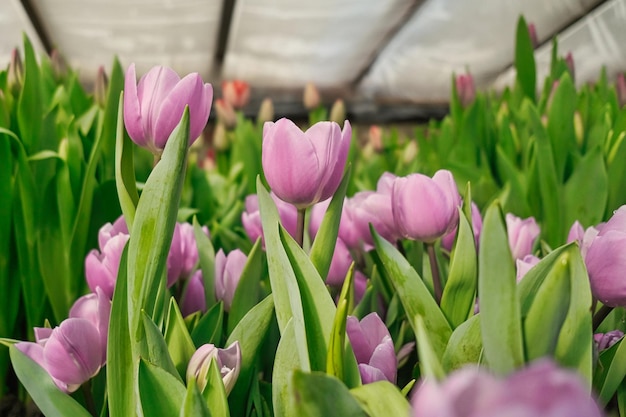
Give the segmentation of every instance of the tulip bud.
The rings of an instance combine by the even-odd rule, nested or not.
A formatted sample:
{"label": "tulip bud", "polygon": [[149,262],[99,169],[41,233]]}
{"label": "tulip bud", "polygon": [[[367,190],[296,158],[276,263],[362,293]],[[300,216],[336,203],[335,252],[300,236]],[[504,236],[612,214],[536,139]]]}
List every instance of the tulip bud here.
{"label": "tulip bud", "polygon": [[229,141],[226,127],[221,123],[218,122],[215,126],[213,133],[212,142],[213,145],[216,151],[227,151],[230,147],[230,141]]}
{"label": "tulip bud", "polygon": [[261,124],[270,121],[274,121],[274,108],[273,101],[269,98],[265,98],[261,103],[257,116],[257,124]]}
{"label": "tulip bud", "polygon": [[382,129],[377,125],[371,125],[368,132],[368,142],[373,148],[377,153],[381,153],[384,149],[382,141]]}
{"label": "tulip bud", "polygon": [[567,239],[567,243],[570,243],[576,241],[580,248],[582,258],[585,259],[587,251],[592,242],[598,234],[600,229],[603,225],[598,225],[598,228],[591,226],[585,230],[579,222],[575,220],[575,222],[570,229]]}
{"label": "tulip bud", "polygon": [[99,66],[95,82],[94,94],[94,98],[96,102],[100,107],[105,108],[106,106],[108,86],[108,78],[105,71],[104,66]]}
{"label": "tulip bud", "polygon": [[473,77],[469,72],[466,74],[461,74],[456,77],[456,88],[460,103],[464,107],[468,107],[475,99],[476,93],[476,89]]}
{"label": "tulip bud", "polygon": [[[246,197],[245,202],[245,210],[242,214],[242,223],[245,231],[251,241],[255,242],[259,237],[263,238],[263,233],[259,208],[258,203],[258,197],[255,193]],[[271,191],[270,195],[277,207],[281,224],[292,237],[295,236],[297,225],[297,209],[291,204],[287,203],[280,199]]]}
{"label": "tulip bud", "polygon": [[241,354],[239,342],[235,341],[226,349],[217,348],[212,344],[206,344],[197,349],[190,359],[186,374],[187,379],[196,378],[198,389],[202,392],[207,385],[209,368],[212,361],[215,361],[217,366],[220,371],[227,395],[230,393],[235,384],[239,374],[241,366]]}
{"label": "tulip bud", "polygon": [[109,299],[112,299],[119,268],[121,256],[125,246],[129,238],[129,235],[121,233],[112,237],[100,248],[101,252],[94,250],[90,251],[85,260],[85,274],[87,283],[92,292],[95,292],[99,286]]}
{"label": "tulip bud", "polygon": [[366,384],[382,380],[386,380],[395,384],[397,375],[397,360],[392,339],[387,328],[380,318],[377,313],[370,313],[360,321],[355,317],[351,316],[347,316],[346,331],[355,355],[363,384]]}
{"label": "tulip bud", "polygon": [[101,288],[97,287],[96,292],[85,295],[75,301],[69,312],[69,318],[79,318],[88,320],[98,331],[100,336],[100,344],[102,352],[101,366],[106,363],[106,353],[109,321],[112,302],[104,293]]}
{"label": "tulip bud", "polygon": [[529,254],[520,259],[516,259],[516,282],[519,283],[522,279],[534,266],[540,262],[539,258],[531,254]]}
{"label": "tulip bud", "polygon": [[202,312],[206,312],[206,300],[202,272],[203,271],[197,270],[189,281],[185,290],[185,293],[180,304],[181,314],[185,317],[198,311]]}
{"label": "tulip bud", "polygon": [[219,124],[221,124],[228,130],[232,130],[236,126],[237,122],[237,117],[234,109],[230,103],[223,99],[217,99],[215,102],[215,107]]}
{"label": "tulip bud", "polygon": [[[170,249],[167,260],[167,284],[168,288],[175,284],[178,280],[184,280],[190,277],[198,262],[198,251],[195,239],[194,229],[192,225],[188,223],[177,223],[174,230]],[[205,225],[202,229],[207,236],[210,234]]]}
{"label": "tulip bud", "polygon": [[431,243],[453,230],[458,224],[458,211],[461,201],[452,173],[446,170],[438,170],[432,178],[422,174],[412,174],[406,177],[400,177],[394,181],[391,197],[392,201],[392,210],[397,230],[403,237],[421,241]]}
{"label": "tulip bud", "polygon": [[[344,101],[341,99],[337,99],[331,108],[329,119],[332,122],[334,122],[340,125],[343,123],[346,118],[346,107]],[[344,128],[345,130],[345,125]]]}
{"label": "tulip bud", "polygon": [[[478,250],[478,246],[480,237],[480,233],[482,229],[482,217],[478,208],[474,202],[471,202],[472,229],[474,236],[475,246]],[[458,231],[458,226],[455,229],[444,236],[443,237],[441,242],[442,248],[446,249],[449,252],[451,252],[453,247],[455,238]]]}
{"label": "tulip bud", "polygon": [[[306,109],[310,111],[320,106],[321,102],[319,91],[313,82],[308,82],[304,88],[303,99],[303,104]],[[341,119],[342,121],[345,119]]]}
{"label": "tulip bud", "polygon": [[262,149],[262,164],[266,179],[275,194],[281,199],[292,204],[301,209],[327,199],[335,193],[343,176],[351,138],[351,126],[347,120],[342,131],[335,122],[318,122],[303,133],[292,121],[283,118],[275,123],[266,122],[264,126]]}
{"label": "tulip bud", "polygon": [[18,49],[14,48],[11,53],[9,65],[7,72],[7,78],[6,82],[8,87],[13,93],[17,98],[23,85],[24,73],[24,69],[20,53]]}
{"label": "tulip bud", "polygon": [[402,164],[407,165],[412,164],[416,157],[418,153],[418,148],[416,140],[409,140],[406,145],[402,153]]}
{"label": "tulip bud", "polygon": [[507,227],[509,244],[513,259],[522,259],[527,255],[531,254],[534,244],[540,233],[540,229],[537,223],[533,217],[522,219],[510,213],[505,216]]}
{"label": "tulip bud", "polygon": [[572,52],[568,52],[565,58],[566,63],[572,79],[572,81],[575,81],[575,67],[574,60]]}
{"label": "tulip bud", "polygon": [[502,379],[495,377],[483,368],[469,366],[453,372],[441,383],[430,379],[423,380],[412,399],[412,417],[508,416],[525,417],[550,416],[587,417],[601,417],[602,413],[589,393],[587,385],[578,374],[570,370],[557,368],[552,361],[545,359],[532,363],[527,367],[519,370]]}
{"label": "tulip bud", "polygon": [[617,77],[616,85],[616,89],[619,105],[621,107],[623,107],[626,103],[626,79],[624,75],[624,73],[619,73]]}
{"label": "tulip bud", "polygon": [[226,312],[230,311],[231,305],[242,273],[247,261],[247,255],[243,253],[240,249],[233,250],[226,256],[221,248],[216,255],[215,260],[215,290],[216,298],[224,302],[224,309]]}
{"label": "tulip bud", "polygon": [[584,139],[584,127],[582,117],[579,111],[577,111],[579,110],[575,111],[573,121],[574,121],[575,135],[578,146],[582,146]]}
{"label": "tulip bud", "polygon": [[325,281],[327,285],[340,287],[342,285],[350,267],[353,262],[353,259],[349,250],[345,243],[339,238],[338,238],[336,242],[328,273]]}
{"label": "tulip bud", "polygon": [[598,352],[600,352],[609,348],[618,342],[624,335],[623,331],[618,330],[614,330],[606,333],[600,333],[594,334],[594,341],[596,345]]}
{"label": "tulip bud", "polygon": [[210,111],[213,94],[212,85],[203,82],[199,74],[195,73],[188,75],[182,79],[170,68],[159,66],[154,67],[136,83],[135,65],[131,64],[126,73],[125,79],[123,112],[125,125],[130,138],[137,144],[148,149],[156,156],[160,156],[170,135],[181,120],[184,110],[188,105],[190,126],[189,141],[189,146],[198,138],[207,123]]}
{"label": "tulip bud", "polygon": [[539,40],[537,34],[536,28],[534,24],[535,23],[529,23],[528,26],[528,30],[532,45],[535,50],[539,45]]}
{"label": "tulip bud", "polygon": [[240,80],[234,80],[232,81],[224,81],[222,84],[222,95],[225,101],[230,104],[233,108],[238,109],[243,108],[248,102],[250,98],[250,87],[248,83],[244,81]]}

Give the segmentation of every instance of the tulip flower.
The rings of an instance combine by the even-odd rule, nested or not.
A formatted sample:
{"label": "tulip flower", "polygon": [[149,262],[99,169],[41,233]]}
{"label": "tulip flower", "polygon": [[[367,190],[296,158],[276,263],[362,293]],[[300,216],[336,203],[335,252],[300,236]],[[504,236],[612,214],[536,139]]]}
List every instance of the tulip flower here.
{"label": "tulip flower", "polygon": [[397,360],[392,339],[387,328],[380,318],[377,313],[370,313],[359,322],[357,318],[352,316],[348,316],[346,326],[346,330],[358,364],[362,382],[365,384],[381,380],[386,380],[395,384],[397,375]]}
{"label": "tulip flower", "polygon": [[239,374],[241,366],[241,353],[239,344],[236,340],[226,349],[217,348],[212,344],[206,344],[197,349],[190,359],[187,369],[186,376],[188,380],[195,376],[199,391],[203,391],[206,386],[208,377],[208,373],[211,362],[214,360],[217,366],[220,371],[227,395],[230,393],[235,384]]}
{"label": "tulip flower", "polygon": [[580,248],[582,258],[585,259],[587,251],[592,242],[598,234],[602,227],[603,227],[604,223],[595,226],[591,226],[586,229],[583,228],[581,224],[577,220],[571,227],[567,239],[567,243],[570,243],[576,241]]}
{"label": "tulip flower", "polygon": [[258,111],[256,120],[258,124],[264,123],[273,120],[275,112],[273,102],[270,98],[265,98],[261,103]]}
{"label": "tulip flower", "polygon": [[575,81],[575,65],[573,55],[571,51],[566,54],[565,59],[566,64],[570,73],[572,81]]}
{"label": "tulip flower", "polygon": [[539,360],[503,379],[495,377],[483,368],[473,367],[466,367],[452,373],[441,384],[431,380],[423,380],[412,398],[413,417],[489,417],[504,416],[527,417],[600,417],[602,414],[581,377],[572,371],[558,368],[549,360]]}
{"label": "tulip flower", "polygon": [[598,352],[600,352],[609,348],[615,344],[620,340],[621,340],[624,335],[622,331],[618,330],[614,330],[606,333],[600,333],[594,334],[594,341],[596,345]]}
{"label": "tulip flower", "polygon": [[185,317],[198,311],[202,312],[206,312],[206,302],[202,271],[198,269],[189,281],[186,288],[185,293],[180,304],[181,313]]}
{"label": "tulip flower", "polygon": [[451,172],[446,170],[438,170],[432,178],[420,174],[412,174],[406,177],[397,178],[394,182],[391,196],[392,204],[392,211],[397,230],[403,237],[430,243],[450,232],[458,225],[458,210],[461,200]]}
{"label": "tulip flower", "polygon": [[221,248],[216,255],[215,260],[215,293],[217,299],[223,301],[225,311],[230,311],[233,299],[242,273],[247,261],[247,256],[239,249],[232,251],[226,256]]}
{"label": "tulip flower", "polygon": [[338,124],[345,120],[346,116],[346,109],[345,102],[340,98],[333,103],[331,108],[329,116],[329,120]]}
{"label": "tulip flower", "polygon": [[[242,223],[245,231],[251,241],[255,242],[259,237],[263,237],[263,232],[258,201],[258,197],[255,193],[246,197],[245,202],[245,210],[242,214]],[[297,209],[294,206],[281,200],[272,192],[270,195],[276,205],[278,211],[281,224],[291,236],[295,236],[296,230]]]}
{"label": "tulip flower", "polygon": [[87,283],[92,292],[96,292],[98,286],[110,300],[112,299],[119,268],[121,256],[125,246],[129,238],[129,235],[121,233],[112,237],[105,243],[100,252],[96,250],[90,251],[85,260],[85,274]]}
{"label": "tulip flower", "polygon": [[[478,250],[478,246],[480,237],[480,233],[482,229],[482,217],[478,208],[473,201],[471,204],[472,231],[474,235],[475,246]],[[458,226],[454,230],[443,236],[441,243],[442,247],[451,253],[453,247],[456,236],[458,231]]]}
{"label": "tulip flower", "polygon": [[540,233],[540,228],[533,217],[522,219],[510,213],[508,213],[505,217],[507,228],[509,244],[512,255],[514,259],[521,259],[532,252],[532,249]]}
{"label": "tulip flower", "polygon": [[540,262],[539,258],[531,254],[527,254],[524,258],[516,260],[516,282],[519,283],[522,279],[534,266]]}
{"label": "tulip flower", "polygon": [[343,132],[335,122],[318,122],[303,133],[291,120],[283,118],[275,123],[266,122],[264,126],[262,149],[262,165],[268,183],[276,195],[281,199],[294,205],[299,209],[303,209],[316,203],[327,199],[334,194],[342,178],[350,145],[351,133],[350,123],[346,120]]}
{"label": "tulip flower", "polygon": [[471,73],[456,75],[456,88],[460,103],[464,107],[469,106],[475,99],[476,94],[476,90],[474,80]]}
{"label": "tulip flower", "polygon": [[[193,225],[187,223],[176,223],[167,260],[167,286],[170,287],[180,280],[184,280],[190,277],[198,262],[198,249],[196,244]],[[204,232],[208,237],[209,233],[207,227],[203,227]]]}
{"label": "tulip flower", "polygon": [[328,274],[325,281],[327,285],[336,286],[341,286],[345,279],[347,273],[353,261],[352,257],[349,250],[341,238],[338,238],[336,242]]}
{"label": "tulip flower", "polygon": [[626,306],[626,280],[623,279],[626,268],[626,206],[621,206],[607,223],[603,225],[601,229],[590,245],[585,256],[585,262],[589,276],[592,293],[600,302],[610,307]]}
{"label": "tulip flower", "polygon": [[100,344],[102,351],[102,365],[106,364],[106,352],[108,331],[112,301],[104,294],[102,289],[98,287],[95,293],[91,293],[83,296],[75,301],[69,312],[69,318],[79,318],[88,320],[98,331],[100,336]]}
{"label": "tulip flower", "polygon": [[303,94],[303,103],[304,107],[308,110],[312,110],[320,106],[321,102],[319,91],[314,83],[308,82],[305,86]]}
{"label": "tulip flower", "polygon": [[97,328],[88,320],[80,318],[71,318],[64,320],[56,329],[36,329],[37,343],[27,342],[16,343],[16,347],[45,369],[50,375],[57,386],[62,390],[69,393],[76,391],[82,384],[97,374],[100,369],[103,358],[100,334]]}
{"label": "tulip flower", "polygon": [[222,84],[222,95],[224,100],[230,104],[233,108],[238,109],[243,108],[249,102],[250,96],[250,87],[248,83],[242,80],[234,80],[230,81],[224,81]]}
{"label": "tulip flower", "polygon": [[213,90],[211,85],[203,82],[199,74],[195,73],[187,75],[182,79],[170,68],[159,66],[154,67],[149,71],[136,83],[136,76],[135,65],[131,64],[126,73],[125,79],[123,112],[125,125],[130,138],[138,145],[146,148],[157,156],[161,154],[166,142],[174,129],[180,123],[185,107],[189,107],[190,128],[189,137],[189,146],[197,139],[207,124],[213,96]]}
{"label": "tulip flower", "polygon": [[127,225],[123,216],[117,218],[114,223],[107,223],[99,229],[98,237],[98,241],[100,250],[102,250],[106,244],[111,238],[120,234],[124,234],[128,235],[129,233]]}

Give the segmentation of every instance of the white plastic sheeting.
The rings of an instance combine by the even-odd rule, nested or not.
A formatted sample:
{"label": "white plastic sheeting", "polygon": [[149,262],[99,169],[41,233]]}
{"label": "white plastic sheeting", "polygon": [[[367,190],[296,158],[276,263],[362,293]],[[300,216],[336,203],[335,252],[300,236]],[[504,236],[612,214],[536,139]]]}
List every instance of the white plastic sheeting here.
{"label": "white plastic sheeting", "polygon": [[272,87],[302,87],[306,82],[311,81],[322,87],[333,86],[343,87],[353,82],[372,60],[389,35],[415,1],[409,0],[347,0],[343,1],[327,0],[312,1],[274,0],[238,0],[235,7],[228,45],[222,74],[223,78],[241,78],[257,86]]}
{"label": "white plastic sheeting", "polygon": [[510,66],[513,60],[516,23],[520,14],[524,15],[527,21],[535,24],[541,42],[550,37],[555,31],[584,14],[599,1],[595,0],[446,0],[429,0],[424,4],[379,56],[360,86],[360,92],[368,96],[409,100],[421,102],[442,102],[448,100],[452,72],[459,73],[469,68],[479,87],[490,85],[499,74]]}
{"label": "white plastic sheeting", "polygon": [[221,1],[185,0],[33,0],[33,5],[53,46],[57,47],[71,66],[93,78],[99,65],[109,66],[113,56],[117,55],[125,66],[135,61],[138,73],[143,73],[156,64],[170,66],[180,73],[199,72],[205,77],[209,76],[213,60],[221,17]]}
{"label": "white plastic sheeting", "polygon": [[28,35],[34,48],[38,51],[43,51],[40,40],[35,31],[19,0],[1,0],[0,5],[0,66],[4,69],[9,62],[12,50],[17,47],[20,49],[23,43],[22,36],[24,32]]}
{"label": "white plastic sheeting", "polygon": [[[612,0],[602,5],[562,32],[557,35],[559,55],[565,56],[570,51],[574,59],[576,84],[580,85],[598,78],[601,67],[605,66],[610,80],[615,78],[618,72],[623,72],[626,68],[626,0]],[[537,66],[537,88],[543,88],[542,82],[549,72],[552,48],[550,43],[539,48],[535,53],[535,58]],[[511,85],[515,76],[514,68],[510,68],[494,82],[495,89],[502,89],[507,85]]]}

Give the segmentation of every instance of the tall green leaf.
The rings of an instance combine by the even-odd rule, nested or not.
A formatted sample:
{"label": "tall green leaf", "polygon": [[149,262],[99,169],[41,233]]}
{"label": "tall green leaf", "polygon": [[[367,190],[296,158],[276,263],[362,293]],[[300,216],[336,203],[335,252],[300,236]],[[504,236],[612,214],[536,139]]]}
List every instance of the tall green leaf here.
{"label": "tall green leaf", "polygon": [[296,415],[306,417],[324,417],[332,415],[350,417],[364,417],[367,415],[345,385],[336,378],[319,372],[307,373],[299,371],[295,371],[292,378],[293,390],[293,398],[294,398]]}
{"label": "tall green leaf", "polygon": [[186,395],[186,390],[184,384],[166,371],[149,363],[142,359],[139,364],[139,376],[138,380],[139,386],[139,395],[144,416],[159,417],[169,417],[178,415],[183,406]]}
{"label": "tall green leaf", "polygon": [[532,43],[526,22],[523,16],[519,16],[516,32],[515,59],[514,63],[516,71],[516,78],[525,96],[529,98],[531,101],[535,101],[536,77],[536,69],[534,55],[534,47]]}

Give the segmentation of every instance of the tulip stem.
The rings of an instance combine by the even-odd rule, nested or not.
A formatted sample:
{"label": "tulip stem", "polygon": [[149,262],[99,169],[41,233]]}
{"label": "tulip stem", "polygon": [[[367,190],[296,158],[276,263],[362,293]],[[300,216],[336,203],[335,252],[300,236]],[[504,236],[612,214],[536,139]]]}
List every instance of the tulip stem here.
{"label": "tulip stem", "polygon": [[302,247],[303,247],[304,238],[305,216],[306,208],[297,208],[297,215],[296,234],[295,238],[297,243]]}
{"label": "tulip stem", "polygon": [[83,392],[87,409],[90,414],[95,417],[98,415],[93,397],[91,390],[91,380],[87,380],[81,387]]}
{"label": "tulip stem", "polygon": [[431,269],[435,299],[438,305],[440,303],[442,296],[442,286],[437,259],[435,248],[433,243],[425,243],[428,252]]}
{"label": "tulip stem", "polygon": [[613,307],[605,306],[607,305],[602,305],[598,311],[597,311],[593,317],[593,330],[595,331],[601,324],[604,320],[610,313],[613,309]]}

